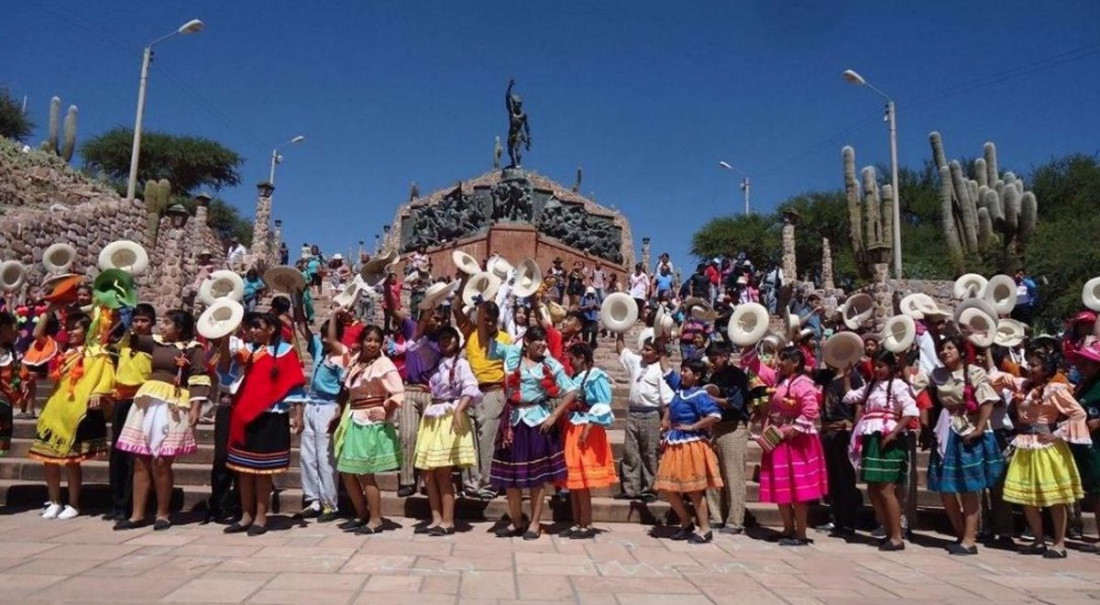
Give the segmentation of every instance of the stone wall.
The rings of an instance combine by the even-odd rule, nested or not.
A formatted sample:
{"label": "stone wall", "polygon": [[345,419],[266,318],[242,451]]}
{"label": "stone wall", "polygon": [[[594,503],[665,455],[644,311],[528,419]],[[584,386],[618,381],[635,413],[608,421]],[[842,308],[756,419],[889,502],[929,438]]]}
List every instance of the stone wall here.
{"label": "stone wall", "polygon": [[80,172],[73,170],[62,160],[53,154],[34,149],[23,152],[22,145],[0,136],[0,207],[7,211],[13,207],[24,207],[44,209],[57,205],[74,206],[90,202],[108,201],[119,197],[109,184],[88,178]]}

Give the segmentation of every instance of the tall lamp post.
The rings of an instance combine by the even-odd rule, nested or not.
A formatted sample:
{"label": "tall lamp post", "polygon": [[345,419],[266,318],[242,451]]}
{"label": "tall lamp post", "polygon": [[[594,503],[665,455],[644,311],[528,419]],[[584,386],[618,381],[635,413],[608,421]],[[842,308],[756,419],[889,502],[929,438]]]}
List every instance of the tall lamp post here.
{"label": "tall lamp post", "polygon": [[153,55],[153,46],[177,35],[187,35],[199,32],[203,29],[204,24],[201,20],[193,19],[182,25],[177,30],[154,41],[144,48],[138,95],[138,99],[133,136],[130,170],[127,187],[127,200],[132,201],[135,197],[136,191],[143,117],[148,76],[149,68]]}
{"label": "tall lamp post", "polygon": [[[274,184],[275,180],[275,175],[276,165],[282,162],[282,156],[278,153],[278,149],[277,147],[272,150],[270,166],[269,182]],[[306,138],[302,135],[298,135],[283,144],[297,144],[303,142]]]}
{"label": "tall lamp post", "polygon": [[844,71],[842,75],[847,82],[860,86],[865,86],[884,98],[886,102],[886,119],[889,129],[891,161],[891,180],[893,196],[893,208],[892,212],[893,224],[893,257],[895,279],[902,279],[902,254],[900,208],[900,192],[898,182],[896,108],[894,100],[884,92],[870,84],[858,73],[850,69]]}
{"label": "tall lamp post", "polygon": [[750,197],[751,185],[750,178],[744,173],[736,168],[731,164],[725,161],[719,161],[718,163],[720,167],[730,171],[744,175],[739,185],[740,190],[744,192],[745,215],[750,215]]}

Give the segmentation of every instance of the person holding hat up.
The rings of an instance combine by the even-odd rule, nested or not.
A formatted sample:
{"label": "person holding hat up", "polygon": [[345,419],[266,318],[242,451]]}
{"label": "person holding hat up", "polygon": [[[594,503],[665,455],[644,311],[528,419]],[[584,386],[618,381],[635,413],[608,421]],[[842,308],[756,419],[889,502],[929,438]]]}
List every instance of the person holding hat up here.
{"label": "person holding hat up", "polygon": [[400,469],[398,495],[405,498],[416,493],[417,479],[414,467],[421,416],[433,402],[430,381],[441,360],[441,353],[438,338],[444,325],[442,316],[437,308],[422,310],[418,321],[414,321],[405,311],[398,311],[401,334],[404,338],[404,374],[405,393],[403,403],[399,410],[398,426],[403,455]]}
{"label": "person holding hat up", "polygon": [[673,396],[672,388],[665,382],[660,364],[661,358],[661,344],[651,336],[644,339],[641,351],[636,353],[626,347],[623,332],[616,335],[616,349],[621,364],[630,376],[630,391],[620,476],[622,484],[622,493],[615,495],[616,499],[639,499],[647,503],[657,500],[654,485],[661,442],[661,417],[667,404]]}
{"label": "person holding hat up", "polygon": [[713,429],[711,443],[716,454],[723,487],[706,491],[707,509],[716,520],[715,524],[723,533],[738,534],[744,532],[745,504],[745,479],[744,475],[751,409],[749,378],[744,371],[730,363],[731,350],[728,343],[713,343],[707,347],[706,354],[712,369],[706,384],[717,389],[717,395],[712,395],[721,412],[721,417]]}

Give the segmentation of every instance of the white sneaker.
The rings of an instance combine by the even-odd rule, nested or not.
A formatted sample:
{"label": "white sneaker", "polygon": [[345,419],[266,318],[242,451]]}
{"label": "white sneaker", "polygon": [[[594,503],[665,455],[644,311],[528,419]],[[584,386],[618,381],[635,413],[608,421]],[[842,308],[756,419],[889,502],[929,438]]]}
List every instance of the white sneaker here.
{"label": "white sneaker", "polygon": [[41,517],[45,519],[56,519],[63,509],[62,505],[55,503],[50,503],[43,512]]}
{"label": "white sneaker", "polygon": [[58,514],[56,518],[62,520],[66,520],[71,519],[76,517],[80,514],[78,510],[68,505],[66,505],[62,511]]}

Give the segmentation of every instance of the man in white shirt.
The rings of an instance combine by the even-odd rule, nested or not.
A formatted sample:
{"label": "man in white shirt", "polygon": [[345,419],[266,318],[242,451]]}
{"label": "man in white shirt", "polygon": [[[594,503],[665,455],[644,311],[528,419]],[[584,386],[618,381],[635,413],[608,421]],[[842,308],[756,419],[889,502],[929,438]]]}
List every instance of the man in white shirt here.
{"label": "man in white shirt", "polygon": [[237,237],[231,237],[229,246],[226,257],[227,261],[227,268],[239,273],[243,273],[245,269],[244,264],[244,260],[248,250],[239,242]]}
{"label": "man in white shirt", "polygon": [[652,339],[646,340],[639,354],[626,348],[623,333],[618,333],[615,346],[621,363],[631,377],[628,415],[624,439],[624,452],[621,464],[622,493],[616,495],[615,499],[639,499],[647,503],[655,501],[657,496],[653,488],[658,463],[661,435],[660,425],[664,407],[671,401],[674,392],[666,383],[660,366],[658,348]]}

